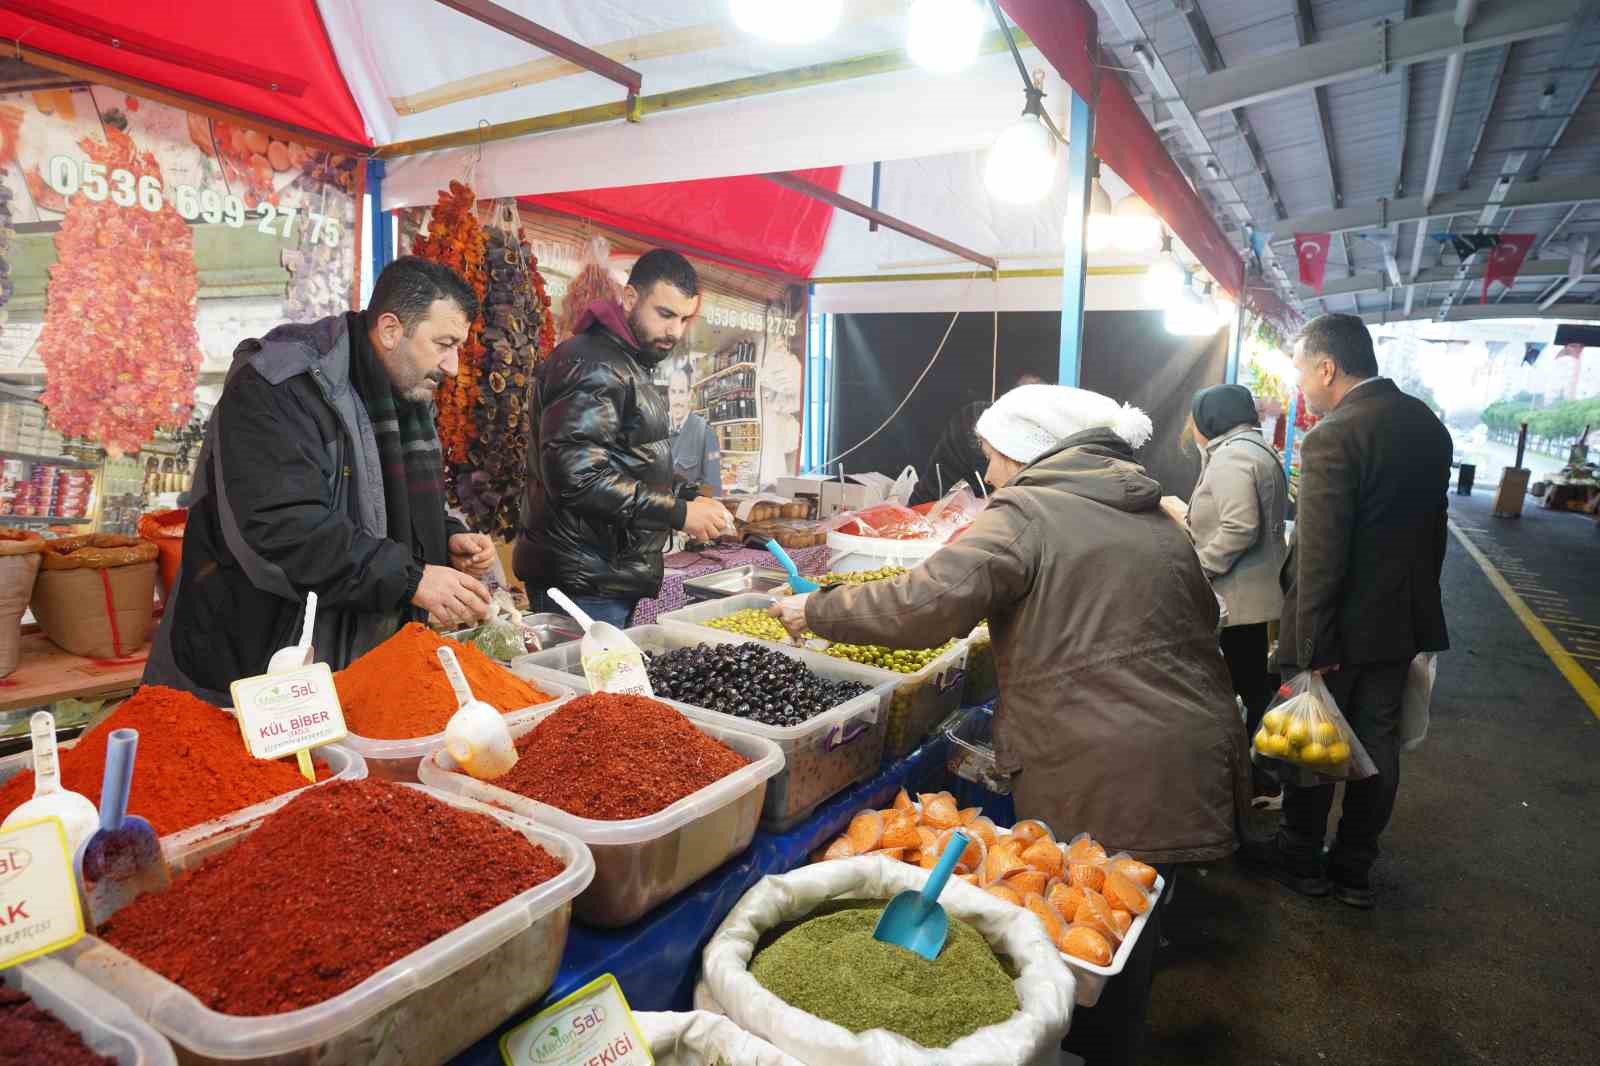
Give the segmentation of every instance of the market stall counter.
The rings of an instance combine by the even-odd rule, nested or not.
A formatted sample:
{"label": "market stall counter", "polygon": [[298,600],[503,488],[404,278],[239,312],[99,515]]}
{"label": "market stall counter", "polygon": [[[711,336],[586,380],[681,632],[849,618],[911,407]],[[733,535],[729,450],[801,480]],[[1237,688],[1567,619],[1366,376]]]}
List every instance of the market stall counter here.
{"label": "market stall counter", "polygon": [[785,833],[757,832],[749,849],[634,925],[611,931],[573,925],[556,979],[542,1004],[512,1019],[453,1060],[456,1066],[498,1066],[502,1062],[497,1044],[500,1034],[603,974],[611,973],[619,980],[633,1010],[689,1010],[702,947],[735,904],[761,877],[788,871],[809,862],[813,853],[844,829],[853,815],[866,806],[883,806],[903,787],[912,792],[938,787],[945,778],[946,744],[942,734],[871,778],[822,805],[811,818]]}
{"label": "market stall counter", "polygon": [[[661,590],[657,597],[640,601],[635,608],[630,624],[636,626],[654,623],[661,615],[685,606],[694,599],[685,591],[685,583],[695,578],[746,565],[770,569],[775,563],[772,555],[763,549],[732,547],[715,547],[699,552],[681,552],[667,557]],[[815,575],[824,573],[828,568],[830,549],[825,546],[790,550],[790,554],[802,574]]]}

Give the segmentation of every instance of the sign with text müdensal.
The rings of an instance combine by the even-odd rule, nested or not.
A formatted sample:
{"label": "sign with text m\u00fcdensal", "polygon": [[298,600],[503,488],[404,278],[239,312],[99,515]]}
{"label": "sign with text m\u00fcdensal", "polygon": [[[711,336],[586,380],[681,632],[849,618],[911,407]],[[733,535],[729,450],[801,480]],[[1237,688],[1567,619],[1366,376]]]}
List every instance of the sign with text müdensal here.
{"label": "sign with text m\u00fcdensal", "polygon": [[247,747],[256,759],[272,759],[336,741],[345,737],[347,730],[329,667],[326,663],[316,663],[291,671],[248,678],[232,683],[231,692]]}

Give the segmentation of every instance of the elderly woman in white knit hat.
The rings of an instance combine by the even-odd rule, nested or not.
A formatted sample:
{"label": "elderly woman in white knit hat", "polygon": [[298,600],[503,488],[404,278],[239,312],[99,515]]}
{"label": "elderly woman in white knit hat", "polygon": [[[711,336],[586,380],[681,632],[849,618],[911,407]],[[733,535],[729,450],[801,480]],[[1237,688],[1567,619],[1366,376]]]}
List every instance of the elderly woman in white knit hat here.
{"label": "elderly woman in white knit hat", "polygon": [[972,527],[920,566],[894,580],[834,588],[781,601],[773,611],[796,636],[807,628],[829,640],[911,648],[936,646],[987,619],[994,641],[1001,691],[994,730],[998,767],[1011,774],[1018,816],[1043,819],[1063,839],[1085,830],[1107,847],[1155,863],[1215,860],[1236,849],[1237,810],[1248,801],[1248,761],[1227,669],[1216,642],[1219,607],[1185,529],[1160,508],[1161,488],[1134,458],[1153,430],[1145,413],[1087,390],[1030,384],[1003,395],[976,423],[996,491]]}

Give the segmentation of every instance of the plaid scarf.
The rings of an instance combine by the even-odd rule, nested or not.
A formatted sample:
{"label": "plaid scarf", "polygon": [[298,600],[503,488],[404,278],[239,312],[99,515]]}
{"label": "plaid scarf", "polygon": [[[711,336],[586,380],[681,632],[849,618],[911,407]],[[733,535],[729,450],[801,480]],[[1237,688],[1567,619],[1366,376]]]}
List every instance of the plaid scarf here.
{"label": "plaid scarf", "polygon": [[390,539],[409,546],[414,557],[428,564],[449,565],[445,520],[446,503],[442,471],[442,453],[435,429],[432,403],[411,402],[395,394],[371,344],[364,313],[348,313],[351,346],[351,380],[367,410],[374,429],[379,454]]}

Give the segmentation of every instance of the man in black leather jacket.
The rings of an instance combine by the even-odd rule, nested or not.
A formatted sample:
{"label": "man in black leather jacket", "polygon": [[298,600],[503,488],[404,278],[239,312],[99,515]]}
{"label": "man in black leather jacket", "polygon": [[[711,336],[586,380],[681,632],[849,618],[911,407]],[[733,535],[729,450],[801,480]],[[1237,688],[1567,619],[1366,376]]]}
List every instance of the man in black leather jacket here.
{"label": "man in black leather jacket", "polygon": [[554,610],[543,590],[557,586],[596,619],[624,627],[637,601],[660,592],[663,550],[673,530],[684,530],[696,539],[709,540],[732,525],[723,505],[711,499],[681,500],[673,492],[668,403],[664,391],[651,380],[652,370],[676,348],[699,306],[699,283],[692,265],[676,252],[655,248],[636,261],[620,301],[595,301],[581,316],[574,335],[558,346],[540,370],[535,384],[528,481],[513,568],[539,608]]}

